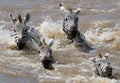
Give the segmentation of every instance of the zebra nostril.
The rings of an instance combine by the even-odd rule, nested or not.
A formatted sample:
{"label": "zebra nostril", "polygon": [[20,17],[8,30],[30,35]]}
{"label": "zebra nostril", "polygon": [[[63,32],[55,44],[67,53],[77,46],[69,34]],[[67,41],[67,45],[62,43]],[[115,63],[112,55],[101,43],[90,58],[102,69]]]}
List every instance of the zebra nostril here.
{"label": "zebra nostril", "polygon": [[39,50],[38,53],[41,53]]}
{"label": "zebra nostril", "polygon": [[109,66],[107,66],[106,69],[107,70],[111,69],[111,67]]}
{"label": "zebra nostril", "polygon": [[15,28],[14,31],[15,32],[16,32]]}
{"label": "zebra nostril", "polygon": [[73,31],[75,28],[74,27],[76,26],[71,26],[69,31]]}
{"label": "zebra nostril", "polygon": [[71,26],[69,31],[73,33],[74,31],[76,33],[78,31],[76,27],[77,26]]}

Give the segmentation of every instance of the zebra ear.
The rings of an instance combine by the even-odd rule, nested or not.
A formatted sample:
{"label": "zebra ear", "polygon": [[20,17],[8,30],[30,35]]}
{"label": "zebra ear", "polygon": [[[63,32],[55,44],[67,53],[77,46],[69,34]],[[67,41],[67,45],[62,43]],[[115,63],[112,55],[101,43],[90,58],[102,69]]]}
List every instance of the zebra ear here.
{"label": "zebra ear", "polygon": [[41,41],[42,45],[46,45],[46,42],[44,38],[41,38]]}
{"label": "zebra ear", "polygon": [[20,14],[19,13],[18,18],[19,22],[22,23],[22,18]]}
{"label": "zebra ear", "polygon": [[95,58],[91,58],[91,61],[95,63],[96,63],[96,58],[94,57]]}
{"label": "zebra ear", "polygon": [[101,59],[102,59],[102,56],[100,52],[99,54],[98,54]]}
{"label": "zebra ear", "polygon": [[60,5],[60,10],[64,13],[66,14],[68,11],[60,2],[59,7]]}
{"label": "zebra ear", "polygon": [[24,23],[27,24],[25,23],[29,22],[30,18],[30,14],[28,12],[25,17]]}
{"label": "zebra ear", "polygon": [[9,14],[10,18],[15,25],[16,20],[17,21],[16,17],[15,19],[11,13]]}
{"label": "zebra ear", "polygon": [[105,57],[107,60],[110,54],[110,52],[108,50],[106,54],[105,53]]}
{"label": "zebra ear", "polygon": [[75,10],[74,11],[75,14],[79,14],[82,10],[82,7],[78,8]]}
{"label": "zebra ear", "polygon": [[49,44],[50,48],[53,44],[54,42],[54,37],[53,35],[53,39]]}

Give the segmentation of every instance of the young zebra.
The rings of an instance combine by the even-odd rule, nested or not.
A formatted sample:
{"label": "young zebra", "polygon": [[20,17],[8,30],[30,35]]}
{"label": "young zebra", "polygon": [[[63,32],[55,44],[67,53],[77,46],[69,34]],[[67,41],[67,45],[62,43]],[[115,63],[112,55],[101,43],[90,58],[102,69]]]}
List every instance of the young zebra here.
{"label": "young zebra", "polygon": [[42,45],[40,47],[38,53],[39,51],[39,57],[42,64],[45,69],[53,70],[55,68],[51,65],[54,63],[54,59],[51,47],[53,45],[54,39],[53,37],[53,40],[48,44],[47,45],[44,38],[42,41]]}
{"label": "young zebra", "polygon": [[41,44],[40,40],[42,36],[37,29],[36,29],[32,27],[27,26],[26,24],[29,22],[30,18],[30,14],[28,13],[27,13],[24,20],[21,16],[22,15],[18,15],[18,18],[14,18],[11,13],[10,16],[10,17],[15,27],[14,28],[14,33],[15,41],[19,50],[21,50],[25,48],[25,47],[30,49],[37,50]]}
{"label": "young zebra", "polygon": [[88,43],[85,39],[84,35],[79,32],[81,31],[78,31],[78,16],[77,16],[81,11],[82,10],[81,7],[76,9],[77,10],[72,11],[72,9],[67,9],[61,4],[59,4],[60,8],[60,9],[65,15],[65,17],[63,21],[63,28],[62,28],[65,33],[67,36],[67,38],[73,42],[74,42],[75,46],[80,50],[85,51],[83,52],[88,52],[93,49]]}
{"label": "young zebra", "polygon": [[109,53],[108,51],[105,55],[106,56],[101,57],[103,56],[100,54],[99,55],[100,58],[93,58],[91,59],[92,61],[95,65],[95,73],[100,76],[105,77],[112,78],[112,67],[110,66],[110,62],[108,61]]}

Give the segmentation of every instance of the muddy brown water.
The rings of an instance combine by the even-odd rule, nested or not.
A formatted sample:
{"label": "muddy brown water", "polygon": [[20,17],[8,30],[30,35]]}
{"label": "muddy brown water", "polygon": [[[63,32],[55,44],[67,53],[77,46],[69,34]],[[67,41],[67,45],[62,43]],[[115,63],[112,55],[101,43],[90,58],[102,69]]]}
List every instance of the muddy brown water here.
{"label": "muddy brown water", "polygon": [[[120,29],[120,1],[118,0],[0,0],[0,83],[120,83]],[[53,47],[52,45],[53,52],[56,62],[53,66],[54,66],[55,70],[49,71],[51,70],[45,70],[40,63],[39,58],[37,53],[32,53],[28,51],[18,51],[15,46],[14,38],[12,35],[13,25],[9,17],[9,13],[11,13],[16,16],[20,13],[23,17],[28,11],[31,15],[31,18],[29,23],[27,24],[34,27],[38,29],[44,36],[47,42],[50,42],[51,37],[54,35],[55,37],[55,41]],[[79,17],[79,29],[85,36],[88,41],[93,44],[93,46],[96,50],[96,51],[89,53],[84,53],[79,51],[75,48],[73,44],[67,45],[66,44],[67,41],[63,31],[62,30],[62,23],[64,16],[59,9],[58,3],[62,3],[66,6],[64,7],[70,8],[70,7],[74,9],[80,6],[82,6],[82,12],[78,15]],[[109,49],[110,53],[110,59],[111,65],[113,68],[113,75],[116,76],[117,80],[115,79],[102,78],[102,77],[95,76],[94,71],[94,66],[90,59],[92,57],[97,56],[98,52],[102,53],[103,56]]]}

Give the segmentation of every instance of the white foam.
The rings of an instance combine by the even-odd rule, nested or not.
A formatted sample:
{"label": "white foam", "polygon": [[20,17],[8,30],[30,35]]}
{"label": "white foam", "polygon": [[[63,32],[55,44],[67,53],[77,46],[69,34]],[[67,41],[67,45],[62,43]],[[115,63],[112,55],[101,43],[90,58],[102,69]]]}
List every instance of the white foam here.
{"label": "white foam", "polygon": [[120,81],[118,80],[105,78],[100,77],[96,76],[98,77],[95,76],[89,77],[77,75],[75,77],[71,77],[66,80],[66,83],[72,83],[70,82],[75,83],[119,83]]}
{"label": "white foam", "polygon": [[44,74],[40,75],[39,74],[39,78],[52,79],[56,79],[57,80],[62,78],[59,76],[49,76],[45,74],[43,75]]}
{"label": "white foam", "polygon": [[87,30],[84,35],[85,35],[86,39],[92,43],[95,44],[99,44],[107,42],[111,42],[117,39],[120,35],[119,33],[120,29],[118,27],[119,27],[119,23],[118,22],[115,26],[115,28],[118,28],[118,30],[117,31],[112,28],[108,27],[109,28],[101,28],[100,24],[101,25],[104,23],[110,22],[108,21],[96,21],[93,23],[94,25],[93,29],[91,26],[91,29]]}
{"label": "white foam", "polygon": [[0,35],[1,33],[0,38],[0,43],[4,43],[12,45],[15,44],[13,36],[12,38],[10,34],[11,32],[8,30],[4,29],[0,29]]}
{"label": "white foam", "polygon": [[47,43],[51,41],[50,39],[54,36],[55,38],[53,46],[52,46],[54,50],[58,50],[59,46],[59,45],[61,42],[60,41],[66,38],[65,37],[63,30],[62,32],[62,22],[61,21],[53,22],[51,20],[47,20],[45,21],[41,24],[39,24],[41,25],[37,27],[40,32],[46,40]]}
{"label": "white foam", "polygon": [[104,10],[94,9],[90,9],[91,12],[97,12],[95,13],[103,12],[107,12]]}

